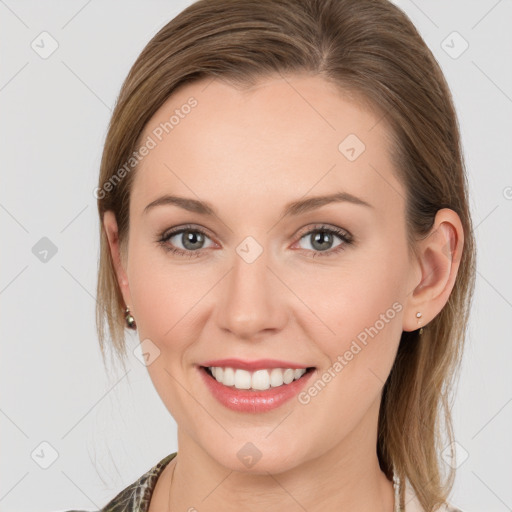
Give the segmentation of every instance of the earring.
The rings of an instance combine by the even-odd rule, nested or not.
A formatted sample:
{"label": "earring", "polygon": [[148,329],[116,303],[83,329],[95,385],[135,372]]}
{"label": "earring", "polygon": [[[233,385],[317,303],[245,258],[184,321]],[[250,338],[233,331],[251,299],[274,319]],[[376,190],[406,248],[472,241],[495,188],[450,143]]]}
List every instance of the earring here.
{"label": "earring", "polygon": [[128,328],[136,330],[134,329],[138,328],[136,327],[136,323],[134,318],[131,314],[128,305],[125,310],[125,320]]}
{"label": "earring", "polygon": [[[422,317],[422,313],[421,312],[417,312],[416,315],[417,318],[421,318]],[[422,326],[419,330],[419,335],[422,335],[423,333],[423,328]]]}

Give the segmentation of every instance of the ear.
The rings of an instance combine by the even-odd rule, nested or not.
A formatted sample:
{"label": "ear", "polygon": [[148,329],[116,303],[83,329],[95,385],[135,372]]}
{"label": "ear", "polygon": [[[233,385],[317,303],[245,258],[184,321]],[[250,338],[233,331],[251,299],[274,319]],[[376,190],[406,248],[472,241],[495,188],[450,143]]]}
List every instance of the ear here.
{"label": "ear", "polygon": [[103,222],[104,228],[107,236],[110,250],[118,283],[122,293],[125,304],[131,308],[132,304],[127,275],[125,261],[128,258],[125,258],[126,255],[122,254],[118,233],[118,229],[114,211],[107,211],[104,213]]}
{"label": "ear", "polygon": [[[403,320],[403,331],[413,331],[428,324],[443,308],[448,300],[454,285],[462,254],[464,239],[463,227],[459,217],[452,209],[444,208],[437,212],[433,226],[427,236],[417,241],[417,258],[414,275],[411,281],[410,290],[407,297]],[[422,313],[420,319],[416,316],[418,312]]]}

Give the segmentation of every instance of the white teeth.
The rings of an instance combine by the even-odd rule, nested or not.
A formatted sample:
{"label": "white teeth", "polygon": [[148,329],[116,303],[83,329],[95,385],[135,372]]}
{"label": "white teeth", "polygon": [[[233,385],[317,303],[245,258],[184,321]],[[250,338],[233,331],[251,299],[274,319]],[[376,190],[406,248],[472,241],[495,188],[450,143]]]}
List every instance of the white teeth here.
{"label": "white teeth", "polygon": [[226,386],[233,386],[235,383],[235,373],[233,369],[228,367],[224,369],[222,381]]}
{"label": "white teeth", "polygon": [[252,383],[251,388],[258,390],[265,390],[270,388],[270,378],[268,370],[258,370],[252,374]]}
{"label": "white teeth", "polygon": [[295,372],[293,369],[286,369],[283,374],[283,379],[285,384],[289,384],[290,383],[294,380]]}
{"label": "white teeth", "polygon": [[306,369],[286,369],[274,368],[270,370],[263,369],[252,372],[240,369],[235,369],[228,367],[224,368],[220,367],[209,367],[212,374],[217,381],[226,386],[233,386],[238,389],[268,390],[267,389],[289,384],[303,376],[306,372]]}
{"label": "white teeth", "polygon": [[304,373],[303,369],[295,369],[294,372],[294,380],[296,380],[302,376],[305,372]]}
{"label": "white teeth", "polygon": [[270,385],[273,387],[277,387],[283,385],[283,372],[280,368],[275,368],[271,370],[270,377]]}
{"label": "white teeth", "polygon": [[[234,386],[239,389],[251,389],[251,376],[250,372],[238,368],[235,372],[234,382]],[[223,383],[222,379],[218,381]]]}

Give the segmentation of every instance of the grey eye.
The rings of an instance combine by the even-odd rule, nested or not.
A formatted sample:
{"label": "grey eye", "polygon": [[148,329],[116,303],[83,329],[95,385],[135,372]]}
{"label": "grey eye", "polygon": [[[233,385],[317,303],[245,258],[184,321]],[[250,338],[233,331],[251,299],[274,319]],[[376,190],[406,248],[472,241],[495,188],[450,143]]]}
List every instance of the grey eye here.
{"label": "grey eye", "polygon": [[320,230],[314,230],[300,238],[302,239],[300,240],[307,239],[311,240],[310,247],[305,247],[305,249],[310,249],[318,251],[325,251],[331,249],[336,246],[341,244],[341,241],[336,245],[333,246],[334,238],[337,238],[341,240],[340,236],[326,229]]}
{"label": "grey eye", "polygon": [[[192,229],[186,229],[172,234],[168,237],[168,241],[173,245],[181,249],[192,251],[198,250],[204,248],[205,241],[209,238],[199,231]],[[176,241],[172,240],[176,238]]]}

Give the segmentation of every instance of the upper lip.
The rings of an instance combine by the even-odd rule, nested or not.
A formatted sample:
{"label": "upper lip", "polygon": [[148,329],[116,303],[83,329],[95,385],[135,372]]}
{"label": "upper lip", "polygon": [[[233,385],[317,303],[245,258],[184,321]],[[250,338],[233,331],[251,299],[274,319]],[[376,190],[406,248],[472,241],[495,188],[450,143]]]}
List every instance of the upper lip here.
{"label": "upper lip", "polygon": [[309,366],[294,362],[272,359],[262,359],[250,361],[246,361],[235,358],[224,359],[212,360],[201,363],[201,366],[208,367],[228,367],[247,370],[248,371],[253,371],[261,369],[276,368],[307,369]]}

